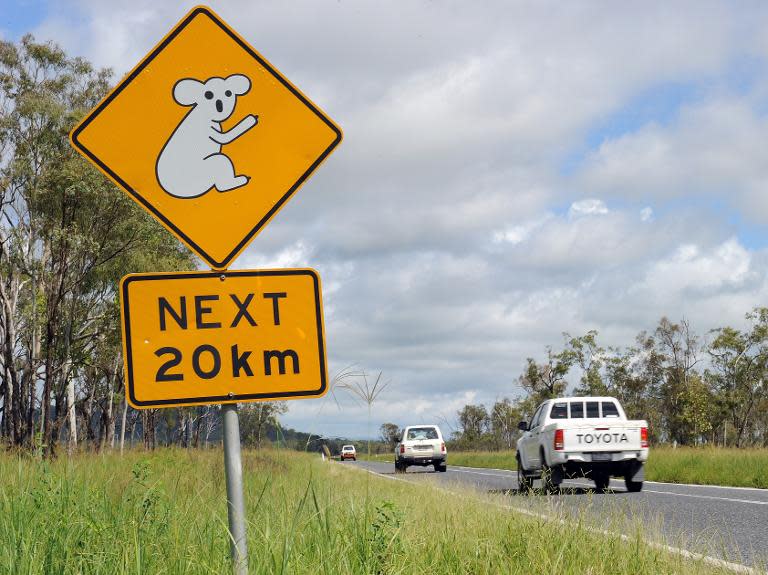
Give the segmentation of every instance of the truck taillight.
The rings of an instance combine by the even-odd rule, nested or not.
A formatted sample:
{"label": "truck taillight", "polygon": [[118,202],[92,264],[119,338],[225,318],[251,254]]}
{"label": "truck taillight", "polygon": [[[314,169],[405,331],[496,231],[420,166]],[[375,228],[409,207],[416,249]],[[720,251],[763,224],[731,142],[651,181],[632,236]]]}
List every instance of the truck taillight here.
{"label": "truck taillight", "polygon": [[445,442],[441,443],[441,453],[445,453],[446,451]]}
{"label": "truck taillight", "polygon": [[400,444],[399,448],[399,452],[402,454],[406,453],[405,452],[405,448],[404,444]]}
{"label": "truck taillight", "polygon": [[649,447],[648,438],[648,428],[646,427],[642,427],[640,431],[641,447],[642,448],[647,448]]}
{"label": "truck taillight", "polygon": [[564,447],[564,430],[560,429],[556,429],[554,437],[554,450],[562,450]]}

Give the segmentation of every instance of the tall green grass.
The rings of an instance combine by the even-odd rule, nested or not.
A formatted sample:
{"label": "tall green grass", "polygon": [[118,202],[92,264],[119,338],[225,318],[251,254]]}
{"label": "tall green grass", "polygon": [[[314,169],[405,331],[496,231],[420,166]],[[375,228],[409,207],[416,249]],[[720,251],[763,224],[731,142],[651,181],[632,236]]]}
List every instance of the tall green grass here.
{"label": "tall green grass", "polygon": [[[448,573],[612,573],[712,573],[712,567],[647,547],[640,534],[631,542],[588,532],[577,526],[524,516],[466,494],[447,494],[426,483],[419,485],[384,479],[335,463],[322,463],[317,457],[291,452],[245,452],[244,461],[251,573],[363,574]],[[229,572],[222,454],[217,450],[200,451],[169,450],[149,454],[134,452],[124,455],[82,455],[49,463],[22,457],[0,455],[0,574],[219,574]]]}
{"label": "tall green grass", "polygon": [[709,484],[745,487],[768,488],[768,449],[747,449],[703,447],[697,448],[685,448],[658,447],[652,448],[646,476],[650,480],[677,483]]}
{"label": "tall green grass", "polygon": [[[679,447],[675,449],[667,446],[651,448],[646,473],[646,480],[665,482],[768,488],[768,449],[747,449],[704,447]],[[515,451],[487,452],[458,452],[450,451],[448,457],[449,465],[489,468],[507,469],[516,470]]]}

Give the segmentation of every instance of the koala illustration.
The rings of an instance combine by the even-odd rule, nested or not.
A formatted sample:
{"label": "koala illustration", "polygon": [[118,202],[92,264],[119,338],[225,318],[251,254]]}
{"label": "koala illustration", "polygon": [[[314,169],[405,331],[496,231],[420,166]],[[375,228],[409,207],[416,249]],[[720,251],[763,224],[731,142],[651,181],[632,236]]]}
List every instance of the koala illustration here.
{"label": "koala illustration", "polygon": [[201,196],[214,187],[220,192],[232,190],[246,185],[251,178],[246,175],[236,175],[234,167],[229,157],[221,152],[222,146],[230,143],[258,124],[258,116],[248,115],[229,131],[222,131],[221,122],[229,118],[235,110],[237,97],[248,92],[251,86],[250,78],[236,73],[225,78],[213,77],[203,82],[193,79],[181,79],[173,87],[173,98],[179,105],[192,107],[173,132],[161,150],[156,163],[156,176],[159,184],[169,194],[178,198],[193,198]]}

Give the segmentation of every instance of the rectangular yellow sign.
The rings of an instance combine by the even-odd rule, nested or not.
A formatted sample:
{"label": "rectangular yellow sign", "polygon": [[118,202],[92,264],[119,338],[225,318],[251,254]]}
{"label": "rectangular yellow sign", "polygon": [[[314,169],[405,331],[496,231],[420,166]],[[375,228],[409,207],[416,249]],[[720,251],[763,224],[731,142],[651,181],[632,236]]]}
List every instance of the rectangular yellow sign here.
{"label": "rectangular yellow sign", "polygon": [[318,397],[328,390],[320,279],[316,271],[309,269],[283,269],[139,274],[126,275],[120,283],[124,357],[128,401],[136,409]]}

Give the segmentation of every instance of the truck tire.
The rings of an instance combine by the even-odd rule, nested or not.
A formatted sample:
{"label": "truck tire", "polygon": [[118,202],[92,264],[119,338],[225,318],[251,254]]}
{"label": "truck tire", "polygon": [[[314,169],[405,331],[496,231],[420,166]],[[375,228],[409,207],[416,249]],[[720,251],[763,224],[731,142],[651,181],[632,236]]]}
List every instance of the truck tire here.
{"label": "truck tire", "polygon": [[446,472],[447,470],[447,465],[444,461],[443,463],[438,463],[434,464],[434,468],[436,472]]}
{"label": "truck tire", "polygon": [[527,493],[531,491],[532,487],[532,480],[525,474],[525,470],[522,465],[519,456],[517,456],[517,470],[518,492],[522,493],[523,492]]}
{"label": "truck tire", "polygon": [[398,460],[396,460],[395,463],[395,473],[404,473],[405,471],[405,465]]}
{"label": "truck tire", "polygon": [[541,478],[543,490],[547,493],[551,494],[560,492],[559,491],[561,481],[559,479],[559,470],[544,464],[542,467],[542,473]]}
{"label": "truck tire", "polygon": [[641,492],[643,485],[643,481],[632,481],[625,477],[625,485],[627,491],[632,493]]}
{"label": "truck tire", "polygon": [[546,457],[543,448],[540,455],[541,457],[541,476],[542,486],[545,493],[558,493],[562,479],[562,471],[559,466],[551,467],[546,463]]}
{"label": "truck tire", "polygon": [[610,480],[610,476],[606,474],[596,474],[592,477],[595,483],[596,491],[601,493],[605,493],[608,489]]}

